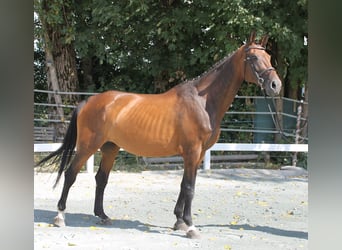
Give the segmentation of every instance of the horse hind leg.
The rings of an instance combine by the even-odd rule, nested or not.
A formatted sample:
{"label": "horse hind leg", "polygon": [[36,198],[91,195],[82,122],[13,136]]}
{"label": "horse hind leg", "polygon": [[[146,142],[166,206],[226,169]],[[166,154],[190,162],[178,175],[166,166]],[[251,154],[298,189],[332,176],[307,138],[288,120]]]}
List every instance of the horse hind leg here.
{"label": "horse hind leg", "polygon": [[111,171],[116,156],[120,148],[113,143],[107,141],[101,148],[102,157],[99,169],[95,177],[96,182],[95,203],[94,208],[94,212],[95,216],[97,216],[101,219],[100,224],[107,225],[111,225],[111,221],[109,217],[105,213],[103,207],[103,200],[104,190],[107,184],[110,171]]}
{"label": "horse hind leg", "polygon": [[61,196],[57,204],[58,212],[57,216],[54,219],[54,225],[60,227],[66,226],[65,225],[65,214],[66,202],[71,185],[72,186],[76,179],[76,177],[79,172],[88,159],[95,151],[94,152],[78,150],[76,154],[71,163],[70,167],[65,171],[64,176],[64,183]]}

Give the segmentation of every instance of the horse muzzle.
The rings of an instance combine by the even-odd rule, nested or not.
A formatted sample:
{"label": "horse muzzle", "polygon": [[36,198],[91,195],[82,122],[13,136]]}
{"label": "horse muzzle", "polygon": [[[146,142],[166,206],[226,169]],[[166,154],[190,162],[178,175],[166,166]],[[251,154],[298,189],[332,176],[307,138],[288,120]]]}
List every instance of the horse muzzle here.
{"label": "horse muzzle", "polygon": [[278,76],[277,75],[273,77],[271,77],[265,82],[263,87],[264,87],[265,90],[267,95],[272,97],[275,96],[279,95],[280,91],[281,91],[282,83]]}

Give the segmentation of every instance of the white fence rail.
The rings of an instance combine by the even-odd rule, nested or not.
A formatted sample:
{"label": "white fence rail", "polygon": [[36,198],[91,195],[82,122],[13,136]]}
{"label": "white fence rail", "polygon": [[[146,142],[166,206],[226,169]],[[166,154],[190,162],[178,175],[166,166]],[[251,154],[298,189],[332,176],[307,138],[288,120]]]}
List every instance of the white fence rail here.
{"label": "white fence rail", "polygon": [[[43,152],[52,152],[57,150],[62,144],[63,143],[37,143],[39,144],[34,144],[34,153]],[[88,173],[93,173],[94,171],[94,155],[93,155],[87,160],[86,164],[86,168]]]}
{"label": "white fence rail", "polygon": [[308,152],[308,144],[269,144],[263,143],[259,144],[243,143],[215,143],[211,148],[207,150],[203,161],[203,169],[205,170],[209,170],[210,168],[211,160],[211,151],[245,151],[268,152]]}
{"label": "white fence rail", "polygon": [[[210,170],[211,154],[212,151],[245,151],[268,152],[308,152],[308,144],[269,144],[263,143],[259,144],[243,143],[216,143],[209,149],[206,152],[203,163],[203,170]],[[41,144],[34,144],[34,152],[52,152],[58,149],[61,145],[61,143],[43,143]],[[88,173],[94,173],[94,156],[91,156],[88,160],[86,164],[86,168]]]}

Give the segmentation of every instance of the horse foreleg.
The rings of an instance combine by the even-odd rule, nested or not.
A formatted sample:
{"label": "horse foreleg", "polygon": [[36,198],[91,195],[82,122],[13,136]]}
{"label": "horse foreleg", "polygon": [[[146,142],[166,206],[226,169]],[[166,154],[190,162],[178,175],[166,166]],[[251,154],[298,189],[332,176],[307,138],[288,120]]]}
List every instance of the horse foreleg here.
{"label": "horse foreleg", "polygon": [[108,142],[101,147],[102,157],[99,169],[95,177],[96,183],[95,203],[94,208],[94,212],[95,216],[97,216],[101,219],[100,224],[109,225],[111,224],[111,220],[105,213],[103,207],[103,200],[104,190],[107,184],[110,171],[112,168],[114,161],[119,149],[115,144]]}
{"label": "horse foreleg", "polygon": [[188,227],[188,225],[184,222],[183,217],[184,208],[185,202],[185,189],[183,188],[182,187],[185,182],[184,179],[184,175],[183,178],[181,185],[181,189],[179,195],[174,211],[174,213],[177,219],[175,224],[174,225],[174,230],[180,230],[187,231]]}
{"label": "horse foreleg", "polygon": [[184,172],[182,181],[181,185],[181,189],[178,200],[176,204],[174,212],[176,216],[177,220],[174,227],[176,229],[181,229],[186,231],[187,237],[192,238],[199,238],[200,234],[193,224],[192,220],[191,207],[194,194],[196,178],[197,173],[197,169],[201,159],[201,154],[195,150],[194,153],[190,153],[183,156],[184,160]]}
{"label": "horse foreleg", "polygon": [[183,183],[182,184],[182,188],[184,191],[184,198],[185,196],[184,203],[184,209],[183,220],[188,227],[186,230],[186,233],[187,237],[192,238],[200,238],[200,235],[198,231],[193,224],[192,217],[191,209],[193,197],[194,197],[195,182],[196,176],[196,172],[197,166],[196,168],[193,177],[187,180]]}

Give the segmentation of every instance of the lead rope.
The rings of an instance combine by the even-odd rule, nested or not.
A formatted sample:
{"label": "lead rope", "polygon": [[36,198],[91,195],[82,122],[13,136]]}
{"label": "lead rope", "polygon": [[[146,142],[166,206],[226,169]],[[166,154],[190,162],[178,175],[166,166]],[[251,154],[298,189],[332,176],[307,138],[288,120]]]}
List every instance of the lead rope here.
{"label": "lead rope", "polygon": [[279,113],[276,108],[275,101],[274,97],[272,97],[272,102],[275,112],[275,116],[273,113],[270,105],[267,100],[267,96],[266,95],[265,90],[262,90],[264,95],[265,102],[271,115],[272,120],[275,127],[278,131],[278,132],[286,142],[292,144],[290,143],[294,143],[288,139],[288,137],[283,130],[281,125],[280,122],[279,117]]}

